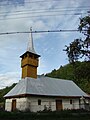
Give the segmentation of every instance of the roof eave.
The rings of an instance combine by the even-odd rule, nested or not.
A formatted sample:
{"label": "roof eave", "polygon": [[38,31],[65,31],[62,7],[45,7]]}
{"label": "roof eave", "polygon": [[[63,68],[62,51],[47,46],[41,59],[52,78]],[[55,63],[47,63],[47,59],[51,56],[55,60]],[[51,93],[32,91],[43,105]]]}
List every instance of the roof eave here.
{"label": "roof eave", "polygon": [[[19,95],[8,96],[4,96],[5,99],[10,98],[8,99],[13,98],[18,98],[25,97],[36,96],[40,97],[38,96],[42,97],[40,96],[45,97],[50,97],[63,98],[80,98],[83,96],[66,96],[53,95],[46,95],[34,94],[21,94]],[[87,98],[90,98],[90,96],[84,96],[83,97]]]}
{"label": "roof eave", "polygon": [[40,57],[40,55],[38,55],[38,54],[27,51],[19,57],[22,58],[25,54],[30,53],[28,54],[32,54],[38,57]]}

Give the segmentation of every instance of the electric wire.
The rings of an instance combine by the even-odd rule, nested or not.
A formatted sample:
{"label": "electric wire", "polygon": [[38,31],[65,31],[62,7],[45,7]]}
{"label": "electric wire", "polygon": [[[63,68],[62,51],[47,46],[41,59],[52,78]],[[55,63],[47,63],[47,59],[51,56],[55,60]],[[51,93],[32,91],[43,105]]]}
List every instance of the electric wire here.
{"label": "electric wire", "polygon": [[[76,29],[78,30],[50,30],[38,31],[34,31],[30,32],[32,31],[28,31],[16,32],[1,32],[0,35],[4,35],[15,34],[28,33],[50,33],[51,31],[51,33],[55,32],[59,33],[57,32],[78,32],[80,30]],[[81,30],[84,31],[88,31],[86,30]]]}
{"label": "electric wire", "polygon": [[[29,10],[20,10],[8,12],[0,12],[0,15],[1,19],[0,20],[16,19],[24,18],[35,17],[44,17],[48,16],[49,17],[53,16],[68,15],[80,15],[90,13],[90,9],[89,11],[90,6],[86,6],[88,7],[84,6],[85,8],[82,9],[82,7],[78,7],[77,10],[79,12],[73,13],[71,12],[73,11],[77,11],[74,9],[67,9],[63,8],[65,9],[60,8],[48,9],[43,9],[35,10],[37,9],[32,10],[28,9]],[[69,7],[72,8],[76,8],[74,7]],[[67,12],[68,13],[63,13],[63,12]],[[28,16],[23,16],[23,15],[27,15]],[[68,12],[69,10],[69,14]],[[31,12],[31,16],[30,14]],[[36,14],[38,15],[35,15]],[[16,15],[18,16],[15,16]]]}
{"label": "electric wire", "polygon": [[[68,11],[73,12],[71,11],[76,11],[77,10],[72,9],[71,10],[69,9],[70,10],[66,9],[63,10],[62,8],[62,10],[58,8],[56,9],[52,9],[46,10],[48,9],[36,10],[26,10],[18,11],[10,12],[10,16],[13,15],[26,14],[31,13],[29,12],[34,13],[42,13],[55,12],[63,12]],[[77,9],[78,12],[79,11],[89,11],[89,9]],[[5,15],[7,13],[8,15],[8,12],[0,12],[0,15]]]}
{"label": "electric wire", "polygon": [[[78,8],[76,9],[79,10],[90,10],[90,6],[80,6],[82,7],[77,7],[79,8],[75,7],[70,7],[64,8],[56,7],[52,9],[35,9],[29,10],[31,9],[26,10],[28,9],[25,10],[25,9],[13,11],[10,12],[14,13],[12,12],[16,13],[17,12],[22,12],[31,11],[31,12],[35,11],[39,11],[43,10],[41,11],[53,10],[57,10],[57,9],[61,11],[77,11],[76,10],[75,8]],[[9,12],[0,12],[0,14],[4,14]],[[69,9],[70,10],[68,10],[68,9]]]}
{"label": "electric wire", "polygon": [[23,18],[21,19],[28,18],[33,17],[31,18],[36,17],[54,17],[52,16],[60,17],[62,15],[66,16],[67,15],[75,16],[73,15],[77,16],[78,14],[79,16],[83,14],[88,14],[86,12],[84,13],[71,13],[73,14],[68,13],[62,14],[64,13],[59,14],[61,13],[55,14],[47,14],[43,15],[45,14],[42,14],[38,15],[40,14],[36,15],[30,15],[18,17],[14,16],[16,17],[8,17],[10,16],[2,18],[0,20],[4,20],[15,19],[19,19]]}
{"label": "electric wire", "polygon": [[[57,16],[57,17],[61,15],[80,15],[90,13],[90,9],[89,11],[90,6],[82,6],[78,7],[79,8],[75,7],[66,7],[69,8],[78,8],[77,9],[78,12],[74,13],[62,13],[66,11],[73,12],[71,11],[76,11],[76,10],[72,9],[74,10],[71,9],[67,10],[69,9],[64,9],[60,8],[48,9],[50,10],[46,9],[36,10],[37,9],[31,10],[20,10],[8,12],[0,12],[0,18],[1,16],[0,20],[4,20],[15,19],[25,18],[34,17],[46,17]],[[35,2],[49,2],[47,1],[42,1],[36,0],[38,1],[29,1],[29,3],[32,2],[30,3]],[[60,0],[52,0],[55,1],[59,1],[60,3]],[[9,2],[7,5],[10,4]],[[17,1],[16,3],[18,3]]]}
{"label": "electric wire", "polygon": [[[52,0],[54,1],[50,0],[48,1],[44,0],[42,1],[32,1],[26,2],[26,1],[21,3],[19,2],[14,2],[14,4],[10,2],[6,3],[2,3],[0,6],[8,6],[16,4],[20,4],[19,5],[30,3],[30,4],[33,3],[39,3],[52,2],[61,2],[61,0]],[[64,0],[62,0],[62,1],[63,1]]]}
{"label": "electric wire", "polygon": [[21,2],[17,1],[12,3],[8,1],[7,3],[3,3],[2,0],[0,6],[3,6],[1,7],[6,6],[16,6],[17,4],[20,5],[27,4],[31,3],[29,4],[37,3],[41,3],[54,2],[63,2],[63,0],[46,0],[48,1],[44,0],[42,1],[38,0],[36,1],[26,1],[19,3]]}

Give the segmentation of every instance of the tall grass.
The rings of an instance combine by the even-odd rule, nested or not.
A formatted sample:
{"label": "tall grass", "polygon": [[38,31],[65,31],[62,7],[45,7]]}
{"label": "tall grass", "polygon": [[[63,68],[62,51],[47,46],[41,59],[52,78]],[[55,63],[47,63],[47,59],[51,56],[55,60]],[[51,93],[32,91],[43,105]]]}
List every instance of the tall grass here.
{"label": "tall grass", "polygon": [[47,111],[39,112],[35,113],[29,112],[19,112],[21,111],[10,112],[0,111],[0,120],[90,120],[90,111],[78,110],[65,110],[63,111],[53,111],[55,112]]}

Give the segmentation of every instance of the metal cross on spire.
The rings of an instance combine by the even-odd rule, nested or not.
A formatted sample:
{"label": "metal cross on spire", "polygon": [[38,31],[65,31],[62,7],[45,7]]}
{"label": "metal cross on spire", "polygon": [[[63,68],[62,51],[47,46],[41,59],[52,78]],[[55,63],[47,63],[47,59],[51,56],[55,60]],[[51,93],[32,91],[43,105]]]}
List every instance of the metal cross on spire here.
{"label": "metal cross on spire", "polygon": [[36,53],[34,49],[33,41],[32,32],[32,27],[30,27],[30,32],[29,41],[27,47],[27,51],[31,52],[32,53]]}

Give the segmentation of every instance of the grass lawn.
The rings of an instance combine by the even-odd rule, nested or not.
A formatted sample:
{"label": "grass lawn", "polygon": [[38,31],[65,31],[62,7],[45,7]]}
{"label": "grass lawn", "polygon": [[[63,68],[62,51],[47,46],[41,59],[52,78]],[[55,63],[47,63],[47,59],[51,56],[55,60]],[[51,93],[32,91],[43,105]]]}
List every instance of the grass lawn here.
{"label": "grass lawn", "polygon": [[39,112],[35,113],[27,112],[10,112],[0,111],[0,120],[90,120],[90,111],[76,110],[71,110],[73,111],[69,110],[66,110],[57,112],[56,111],[54,112]]}

